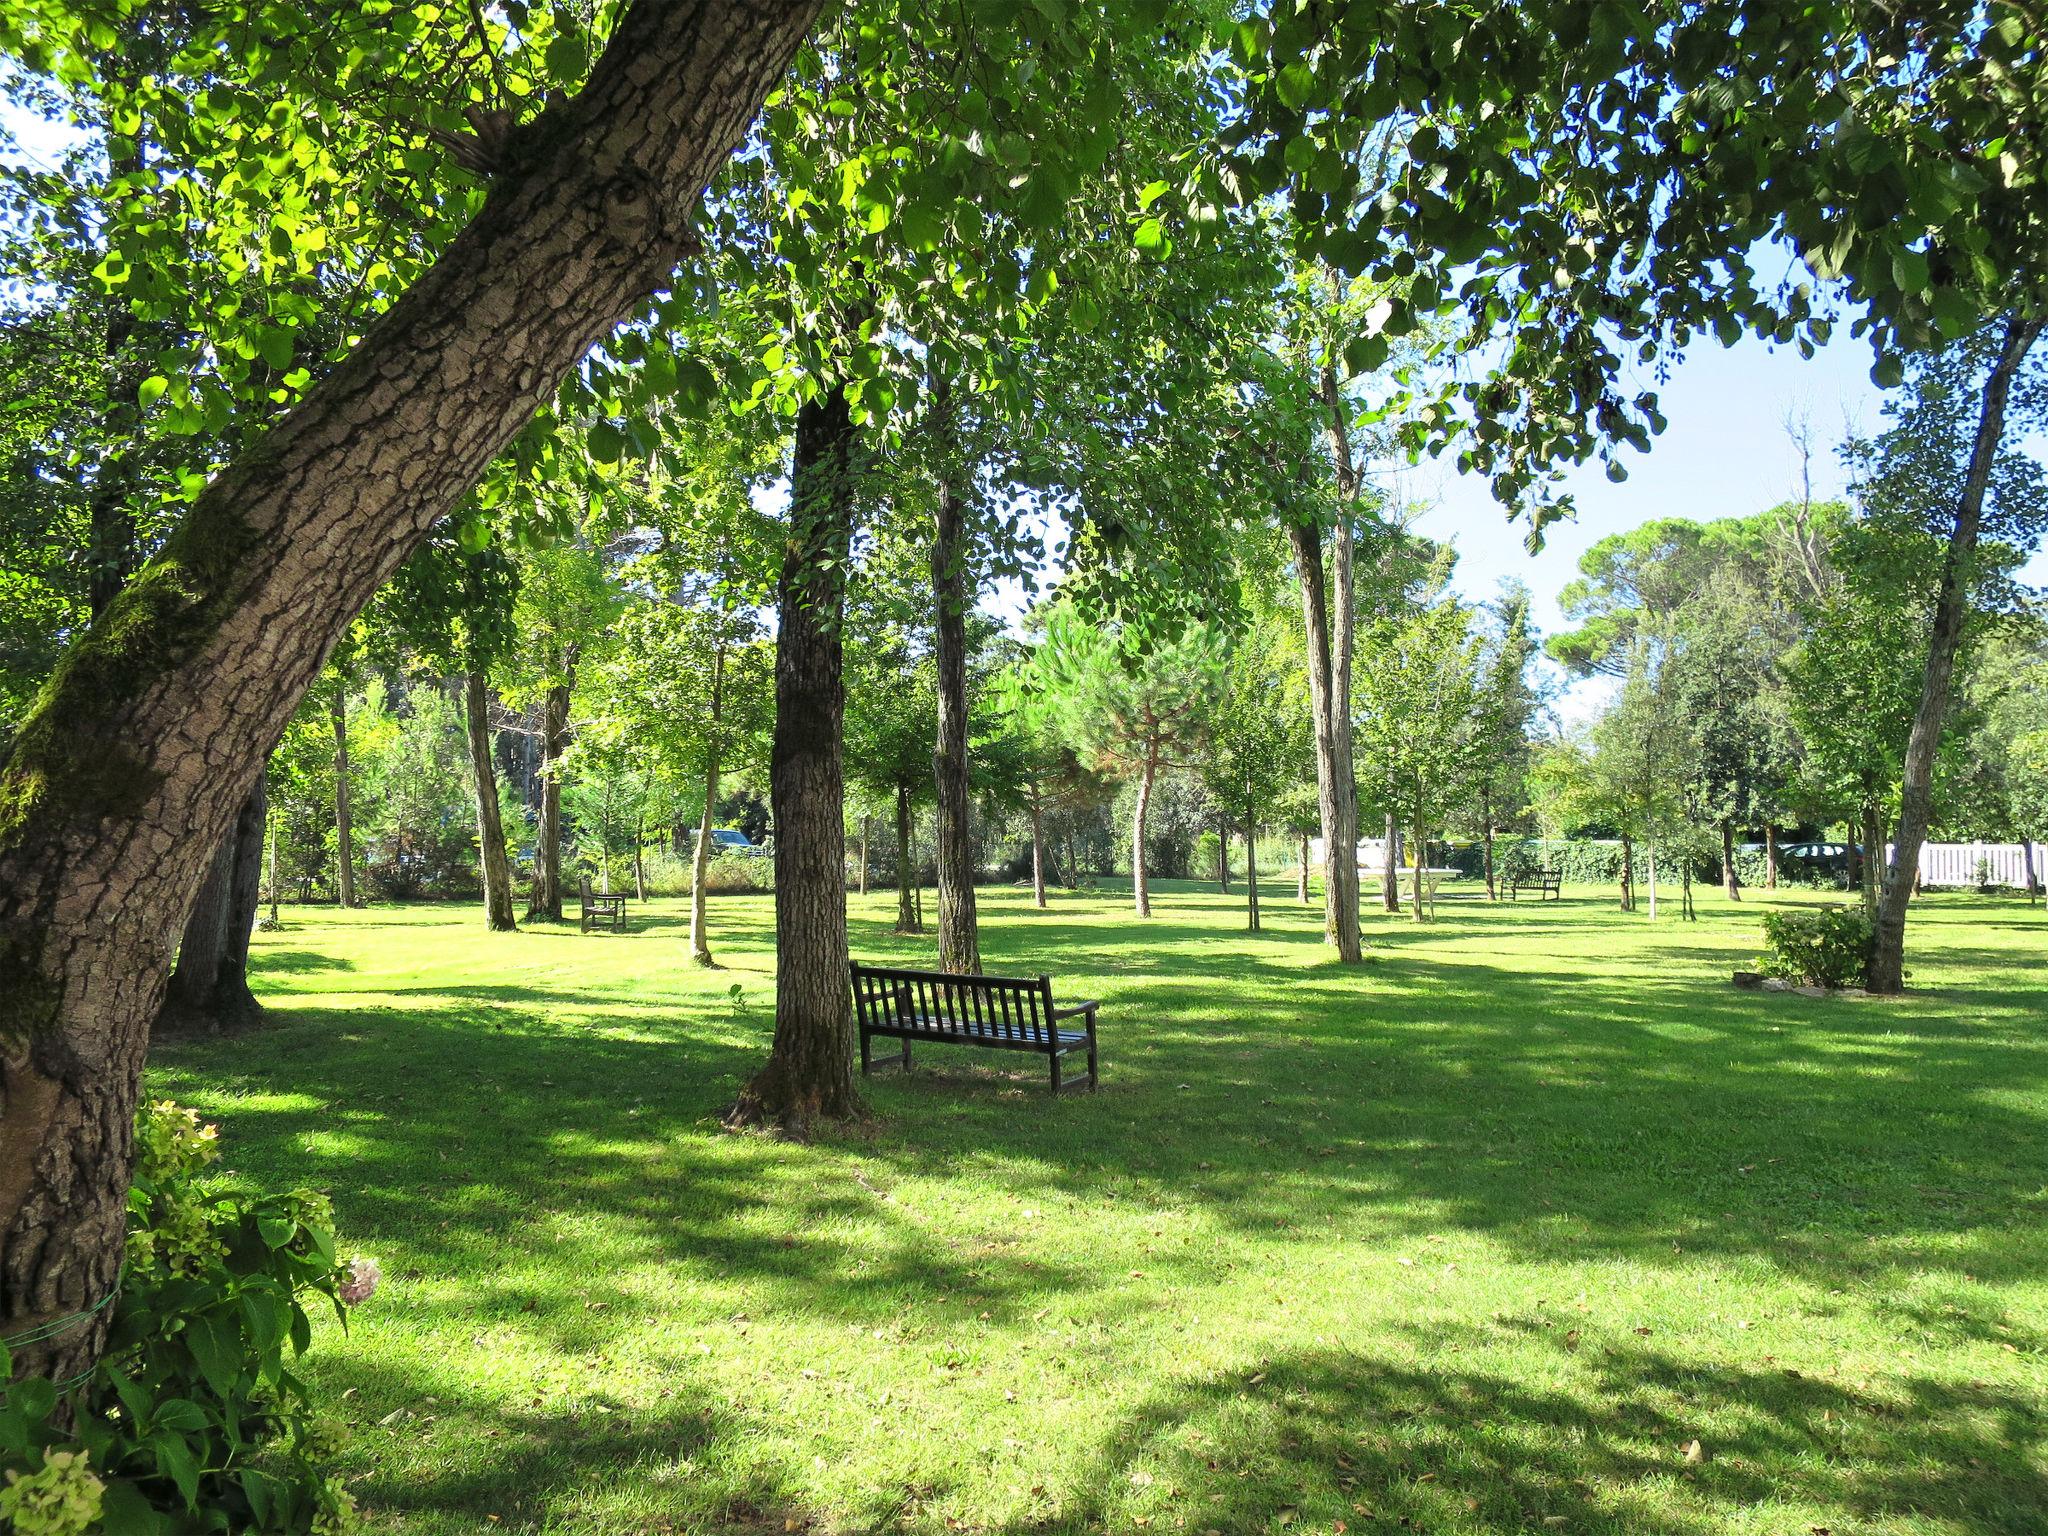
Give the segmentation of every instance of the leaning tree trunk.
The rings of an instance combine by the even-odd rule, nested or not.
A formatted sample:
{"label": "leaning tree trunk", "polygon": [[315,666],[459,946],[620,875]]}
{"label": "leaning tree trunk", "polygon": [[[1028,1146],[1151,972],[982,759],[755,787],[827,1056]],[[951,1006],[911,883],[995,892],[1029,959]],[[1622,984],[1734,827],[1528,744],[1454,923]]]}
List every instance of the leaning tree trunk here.
{"label": "leaning tree trunk", "polygon": [[[120,1266],[140,1067],[179,933],[210,859],[336,640],[373,593],[468,490],[580,358],[665,282],[695,242],[689,223],[706,184],[725,162],[809,29],[819,0],[639,0],[624,13],[585,89],[527,125],[471,224],[339,365],[202,492],[157,558],[126,584],[101,621],[74,640],[0,766],[0,1136],[0,1338],[65,1320],[108,1295]],[[104,1310],[12,1351],[16,1374],[64,1379],[92,1366],[112,1313]]]}
{"label": "leaning tree trunk", "polygon": [[515,930],[511,869],[504,836],[491,738],[488,687],[484,673],[473,669],[465,674],[463,686],[466,732],[476,802],[480,859],[487,930],[503,932]]}
{"label": "leaning tree trunk", "polygon": [[[1731,901],[1740,901],[1740,881],[1736,870],[1732,823],[1725,819],[1720,823],[1722,859],[1722,871],[1724,895]],[[1690,899],[1688,888],[1688,904]]]}
{"label": "leaning tree trunk", "polygon": [[1139,780],[1134,811],[1132,837],[1132,869],[1135,913],[1143,919],[1151,916],[1146,861],[1146,837],[1148,828],[1150,801],[1158,764],[1157,749],[1148,749]]}
{"label": "leaning tree trunk", "polygon": [[702,813],[693,855],[690,930],[690,944],[693,963],[703,968],[716,965],[708,943],[707,915],[707,883],[721,773],[720,738],[724,706],[723,695],[725,653],[723,644],[714,647],[709,714],[709,745],[706,755]]}
{"label": "leaning tree trunk", "polygon": [[836,389],[800,407],[797,421],[787,550],[780,578],[775,720],[771,756],[771,796],[775,827],[777,1024],[769,1060],[742,1090],[727,1119],[735,1124],[776,1124],[799,1132],[815,1117],[849,1117],[863,1109],[852,1076],[854,1038],[850,1009],[844,849],[842,629],[846,562],[855,520],[856,432],[843,391]]}
{"label": "leaning tree trunk", "polygon": [[1034,792],[1030,802],[1032,837],[1032,874],[1034,906],[1041,910],[1047,908],[1044,849],[1043,803],[1041,797]]}
{"label": "leaning tree trunk", "polygon": [[1290,524],[1288,531],[1300,586],[1308,648],[1308,667],[1316,753],[1319,821],[1325,842],[1325,939],[1346,963],[1362,962],[1358,891],[1356,787],[1352,761],[1348,690],[1340,694],[1333,656],[1329,607],[1320,529],[1311,524]]}
{"label": "leaning tree trunk", "polygon": [[337,843],[337,902],[344,908],[353,908],[357,903],[354,876],[350,766],[344,686],[338,681],[329,707],[334,739],[335,813]]}
{"label": "leaning tree trunk", "polygon": [[1261,923],[1255,841],[1256,827],[1254,822],[1248,819],[1243,825],[1243,841],[1245,860],[1245,880],[1247,892],[1247,908],[1248,930],[1254,932],[1261,931]]}
{"label": "leaning tree trunk", "polygon": [[1889,869],[1877,915],[1867,985],[1874,993],[1896,993],[1903,989],[1903,944],[1908,907],[1917,883],[1920,852],[1931,822],[1934,762],[1947,719],[1955,665],[1962,645],[1986,492],[2001,443],[2013,380],[2044,326],[2042,319],[2011,320],[1983,389],[1972,452],[1941,567],[1922,688],[1904,759],[1894,859]]}
{"label": "leaning tree trunk", "polygon": [[[940,484],[931,565],[935,610],[935,657],[937,680],[937,731],[933,763],[937,797],[938,968],[943,971],[975,975],[981,971],[970,815],[969,732],[965,622],[973,585],[966,574],[971,552],[965,505],[956,481],[960,466],[949,464]],[[943,413],[951,408],[943,397],[934,406]]]}

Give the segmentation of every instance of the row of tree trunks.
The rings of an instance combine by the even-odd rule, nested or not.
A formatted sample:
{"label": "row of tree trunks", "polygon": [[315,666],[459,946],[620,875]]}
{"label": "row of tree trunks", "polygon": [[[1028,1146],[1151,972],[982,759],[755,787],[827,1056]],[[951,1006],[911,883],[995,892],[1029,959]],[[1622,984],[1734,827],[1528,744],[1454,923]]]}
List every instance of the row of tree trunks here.
{"label": "row of tree trunks", "polygon": [[[1316,757],[1319,820],[1324,840],[1325,938],[1347,964],[1362,961],[1356,852],[1357,836],[1356,787],[1352,764],[1348,687],[1341,692],[1332,635],[1321,531],[1314,523],[1290,523],[1288,532],[1303,604]],[[1342,592],[1339,601],[1349,606],[1349,592]],[[1348,679],[1348,656],[1341,676]]]}
{"label": "row of tree trunks", "polygon": [[776,832],[776,1027],[769,1060],[744,1087],[727,1117],[733,1125],[771,1124],[801,1134],[815,1117],[848,1117],[863,1111],[852,1077],[854,1042],[850,1005],[844,855],[843,714],[843,628],[846,564],[856,518],[858,441],[845,394],[837,388],[800,407],[796,426],[788,546],[779,581],[775,719],[771,752],[771,800]]}
{"label": "row of tree trunks", "polygon": [[209,1032],[242,1027],[256,1022],[264,1011],[248,985],[249,949],[263,882],[267,804],[265,781],[260,777],[211,863],[184,929],[177,958],[155,1026],[157,1032]]}
{"label": "row of tree trunks", "polygon": [[1909,903],[1917,884],[1919,856],[1932,820],[1934,761],[1947,721],[1955,667],[1967,619],[1986,494],[2005,430],[2005,421],[2015,376],[2044,328],[2043,320],[2014,318],[2008,323],[1980,400],[1971,456],[1957,502],[1939,577],[1922,689],[1904,757],[1895,852],[1878,906],[1867,987],[1875,993],[1896,993],[1903,989],[1905,928]]}
{"label": "row of tree trunks", "polygon": [[970,823],[969,718],[965,624],[975,585],[968,577],[972,553],[966,501],[960,490],[950,386],[942,381],[934,406],[947,440],[940,445],[946,465],[941,474],[931,559],[934,605],[937,718],[934,769],[937,798],[938,968],[949,973],[978,974],[982,971],[974,877],[974,854]]}
{"label": "row of tree trunks", "polygon": [[467,672],[462,681],[466,734],[476,801],[486,925],[490,931],[514,931],[515,925],[511,867],[505,843],[492,748],[488,683],[480,669]]}
{"label": "row of tree trunks", "polygon": [[[199,495],[161,555],[129,581],[99,622],[71,644],[0,768],[0,1100],[0,1336],[13,1337],[96,1304],[112,1290],[121,1261],[136,1101],[149,1030],[167,984],[175,945],[213,855],[262,773],[264,759],[355,614],[592,348],[664,283],[694,245],[693,212],[813,24],[819,0],[639,0],[625,11],[582,93],[544,109],[462,233],[343,361]],[[13,1352],[17,1374],[68,1379],[96,1360],[111,1310]],[[844,997],[843,952],[830,984]]]}

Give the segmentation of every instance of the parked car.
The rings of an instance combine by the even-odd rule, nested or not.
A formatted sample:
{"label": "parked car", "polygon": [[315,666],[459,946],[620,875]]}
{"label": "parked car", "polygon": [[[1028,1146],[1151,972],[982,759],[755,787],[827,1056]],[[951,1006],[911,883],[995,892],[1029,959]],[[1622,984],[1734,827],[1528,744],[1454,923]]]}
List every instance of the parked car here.
{"label": "parked car", "polygon": [[726,828],[712,830],[712,854],[717,855],[730,855],[745,858],[772,858],[772,850],[766,846],[754,844],[742,830]]}

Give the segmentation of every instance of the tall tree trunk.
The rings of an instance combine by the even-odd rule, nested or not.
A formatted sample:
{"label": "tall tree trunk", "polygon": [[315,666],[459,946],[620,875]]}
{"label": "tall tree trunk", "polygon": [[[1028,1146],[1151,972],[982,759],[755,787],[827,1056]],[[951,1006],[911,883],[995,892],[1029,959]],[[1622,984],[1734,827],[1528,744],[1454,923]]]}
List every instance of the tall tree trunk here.
{"label": "tall tree trunk", "polygon": [[1632,913],[1636,908],[1633,865],[1633,840],[1628,834],[1622,837],[1622,858],[1620,874],[1621,910]]}
{"label": "tall tree trunk", "polygon": [[1498,901],[1495,853],[1495,831],[1493,822],[1491,789],[1489,784],[1482,793],[1483,847],[1483,862],[1488,901],[1493,902]]}
{"label": "tall tree trunk", "polygon": [[354,872],[350,772],[345,696],[345,687],[338,681],[329,707],[334,739],[335,814],[337,842],[337,901],[344,909],[357,906]]}
{"label": "tall tree trunk", "polygon": [[1218,826],[1217,876],[1220,893],[1227,895],[1229,891],[1229,854],[1230,826],[1227,818],[1219,817]]}
{"label": "tall tree trunk", "polygon": [[1731,901],[1740,901],[1740,881],[1736,870],[1732,823],[1724,818],[1720,823],[1722,864],[1722,874],[1724,894]]}
{"label": "tall tree trunk", "polygon": [[860,818],[858,892],[862,897],[869,893],[871,862],[871,837],[872,817],[864,811]]}
{"label": "tall tree trunk", "polygon": [[1242,828],[1247,899],[1248,930],[1254,932],[1261,931],[1261,922],[1255,840],[1256,836],[1256,824],[1248,818]]}
{"label": "tall tree trunk", "polygon": [[467,671],[463,685],[466,733],[476,800],[479,846],[487,930],[502,932],[515,930],[511,868],[505,843],[491,738],[488,685],[482,670]]}
{"label": "tall tree trunk", "polygon": [[1358,897],[1356,787],[1352,763],[1348,687],[1340,694],[1333,645],[1320,529],[1311,524],[1290,524],[1288,533],[1298,573],[1308,648],[1308,667],[1316,753],[1319,819],[1325,843],[1325,937],[1346,964],[1362,961]]}
{"label": "tall tree trunk", "polygon": [[643,902],[647,900],[647,886],[645,868],[645,818],[644,812],[636,816],[633,867],[636,900]]}
{"label": "tall tree trunk", "polygon": [[1873,993],[1898,993],[1904,985],[1903,946],[1908,907],[1918,879],[1918,860],[1931,822],[1934,761],[1947,718],[1955,666],[1966,626],[1985,496],[2003,436],[2013,380],[2045,325],[2042,319],[2011,319],[1981,396],[1973,448],[1941,568],[1922,689],[1905,753],[1894,860],[1886,876],[1866,984]]}
{"label": "tall tree trunk", "polygon": [[1047,907],[1044,852],[1045,842],[1042,798],[1034,791],[1030,803],[1032,838],[1032,877],[1034,906],[1042,911]]}
{"label": "tall tree trunk", "polygon": [[279,908],[280,901],[278,859],[278,836],[276,818],[269,815],[266,807],[267,858],[265,879],[268,887],[270,912],[269,917],[270,926],[274,929],[280,926],[281,920]]}
{"label": "tall tree trunk", "polygon": [[769,1123],[800,1131],[815,1117],[844,1117],[863,1110],[852,1077],[854,1038],[851,1014],[843,846],[843,625],[846,563],[856,516],[857,435],[844,392],[836,388],[801,407],[797,418],[787,550],[780,578],[775,720],[771,753],[771,800],[776,829],[776,1030],[769,1060],[744,1088],[727,1119],[736,1123]]}
{"label": "tall tree trunk", "polygon": [[1304,832],[1298,835],[1298,862],[1297,881],[1298,899],[1301,905],[1308,905],[1311,900],[1309,869],[1310,859],[1310,835]]}
{"label": "tall tree trunk", "polygon": [[721,768],[720,740],[723,717],[723,684],[726,657],[723,643],[714,646],[710,701],[709,744],[706,756],[703,792],[703,808],[693,853],[690,928],[689,939],[693,963],[703,968],[716,965],[708,941],[706,887],[715,827]]}
{"label": "tall tree trunk", "polygon": [[1697,921],[1697,916],[1693,893],[1691,858],[1682,858],[1681,864],[1682,916],[1685,921]]}
{"label": "tall tree trunk", "polygon": [[1066,830],[1065,842],[1066,846],[1066,879],[1067,887],[1070,891],[1079,889],[1080,867],[1074,843],[1072,827],[1070,823]]}
{"label": "tall tree trunk", "polygon": [[1396,816],[1389,811],[1384,818],[1382,904],[1385,911],[1391,914],[1399,912],[1399,887],[1398,874],[1400,861],[1399,832]]}
{"label": "tall tree trunk", "polygon": [[2033,840],[2023,836],[2021,840],[2023,852],[2024,874],[2030,906],[2041,893],[2041,882],[2037,874]]}
{"label": "tall tree trunk", "polygon": [[256,1020],[264,1011],[247,984],[249,943],[260,898],[267,806],[264,781],[260,777],[215,857],[185,925],[178,956],[155,1027],[161,1031],[194,1031],[236,1027]]}
{"label": "tall tree trunk", "polygon": [[[11,1338],[100,1302],[119,1274],[140,1067],[172,962],[166,937],[182,928],[207,864],[333,644],[371,595],[476,480],[580,358],[662,284],[694,242],[688,219],[812,24],[818,0],[639,0],[624,13],[585,89],[528,125],[469,226],[338,366],[199,495],[159,559],[126,584],[102,620],[73,642],[0,767],[0,1096],[0,1337]],[[66,1379],[93,1364],[110,1312],[13,1350],[16,1374]]]}
{"label": "tall tree trunk", "polygon": [[1658,918],[1658,884],[1656,858],[1656,845],[1654,839],[1648,843],[1646,852],[1648,889],[1648,919],[1653,922]]}
{"label": "tall tree trunk", "polygon": [[1884,870],[1884,852],[1880,828],[1880,811],[1875,798],[1865,800],[1861,814],[1861,824],[1857,833],[1862,845],[1862,888],[1864,909],[1875,925],[1879,918],[1882,895],[1881,880]]}
{"label": "tall tree trunk", "polygon": [[541,918],[557,921],[563,920],[563,891],[561,873],[561,830],[560,765],[567,748],[571,687],[559,684],[548,689],[542,700],[541,756],[534,878],[527,916],[529,920]]}
{"label": "tall tree trunk", "polygon": [[1146,837],[1148,828],[1150,801],[1158,760],[1156,749],[1148,749],[1138,786],[1133,822],[1132,839],[1132,868],[1135,912],[1142,918],[1151,917],[1146,862]]}
{"label": "tall tree trunk", "polygon": [[[937,796],[938,968],[951,973],[977,974],[981,971],[970,815],[969,736],[965,623],[974,585],[967,576],[971,553],[965,503],[955,478],[963,471],[949,459],[958,446],[950,441],[941,447],[949,460],[941,478],[931,559],[933,588],[937,690],[937,736],[933,761]],[[942,380],[933,406],[950,430],[950,386]]]}
{"label": "tall tree trunk", "polygon": [[915,893],[916,873],[913,867],[912,833],[913,827],[911,792],[907,785],[899,785],[897,789],[896,816],[896,856],[898,899],[898,912],[895,932],[912,935],[921,931]]}
{"label": "tall tree trunk", "polygon": [[1778,863],[1775,825],[1767,825],[1765,829],[1766,889],[1776,890],[1778,883]]}

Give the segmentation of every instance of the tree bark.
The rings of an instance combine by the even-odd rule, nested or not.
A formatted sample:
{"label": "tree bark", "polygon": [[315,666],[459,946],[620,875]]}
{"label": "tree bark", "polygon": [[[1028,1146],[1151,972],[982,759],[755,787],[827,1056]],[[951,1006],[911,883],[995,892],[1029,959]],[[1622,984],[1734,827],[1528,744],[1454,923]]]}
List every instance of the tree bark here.
{"label": "tree bark", "polygon": [[2021,840],[2023,851],[2024,875],[2030,906],[2041,893],[2041,883],[2037,874],[2033,840],[2023,836]]}
{"label": "tree bark", "polygon": [[1412,881],[1412,918],[1419,923],[1424,918],[1423,899],[1424,868],[1426,863],[1426,835],[1424,825],[1418,814],[1413,824],[1414,840],[1413,855],[1415,860]]}
{"label": "tree bark", "polygon": [[1048,906],[1045,876],[1043,810],[1042,799],[1034,793],[1031,800],[1033,898],[1035,907],[1042,910]]}
{"label": "tree bark", "polygon": [[1725,819],[1720,823],[1722,858],[1722,870],[1724,894],[1731,901],[1740,901],[1740,881],[1736,870],[1732,823]]}
{"label": "tree bark", "polygon": [[[690,215],[810,28],[818,0],[641,0],[625,12],[586,88],[529,124],[471,224],[340,365],[200,494],[160,557],[125,585],[101,622],[74,641],[0,766],[0,1284],[0,1338],[99,1303],[119,1274],[140,1066],[180,932],[208,862],[335,641],[375,590],[464,494],[581,356],[665,282],[691,244]],[[95,1360],[111,1311],[14,1351],[16,1374],[68,1379]]]}
{"label": "tree bark", "polygon": [[260,897],[267,805],[264,782],[260,777],[215,857],[185,925],[178,955],[154,1029],[160,1032],[194,1032],[234,1028],[254,1022],[264,1011],[247,984],[249,941]]}
{"label": "tree bark", "polygon": [[1255,932],[1261,931],[1261,923],[1255,841],[1256,825],[1248,819],[1244,824],[1242,831],[1245,862],[1245,879],[1247,894],[1248,931]]}
{"label": "tree bark", "polygon": [[330,715],[334,739],[335,813],[337,844],[337,901],[344,909],[357,906],[354,873],[350,771],[344,684],[338,681],[330,705]]}
{"label": "tree bark", "polygon": [[1778,883],[1778,868],[1777,847],[1775,837],[1775,826],[1765,826],[1766,879],[1766,889],[1776,890]]}
{"label": "tree bark", "polygon": [[2003,434],[2013,380],[2045,325],[2042,319],[2011,319],[1982,394],[1972,452],[1940,573],[1922,689],[1904,759],[1895,850],[1877,916],[1866,987],[1876,993],[1896,993],[1903,989],[1903,945],[1908,907],[1917,882],[1920,851],[1931,821],[1934,762],[1947,718],[1955,665],[1963,640],[1985,497]]}
{"label": "tree bark", "polygon": [[721,771],[719,740],[723,711],[724,646],[714,646],[713,673],[710,696],[710,727],[704,779],[704,802],[693,855],[690,930],[690,944],[693,963],[703,968],[716,965],[709,946],[706,916],[708,867],[710,862]]}
{"label": "tree bark", "polygon": [[1385,911],[1390,914],[1399,912],[1399,889],[1398,874],[1400,858],[1399,843],[1399,830],[1396,817],[1391,811],[1384,817],[1383,840],[1383,879],[1382,904]]}
{"label": "tree bark", "polygon": [[1069,891],[1078,889],[1081,871],[1074,842],[1071,823],[1066,830],[1066,884]]}
{"label": "tree bark", "polygon": [[[930,562],[933,585],[937,695],[937,736],[933,760],[937,798],[938,968],[947,972],[977,975],[981,971],[970,815],[969,738],[965,621],[973,596],[967,569],[971,554],[965,502],[955,481],[961,469],[949,461],[941,477]],[[935,406],[950,430],[950,387],[942,380]],[[958,445],[947,441],[940,449],[949,456]]]}
{"label": "tree bark", "polygon": [[914,894],[915,876],[912,861],[912,809],[911,792],[908,786],[899,785],[897,791],[896,826],[898,913],[895,931],[902,934],[914,934],[922,931]]}
{"label": "tree bark", "polygon": [[1621,910],[1632,913],[1636,908],[1633,868],[1633,839],[1625,834],[1622,838],[1622,864],[1620,874]]}
{"label": "tree bark", "polygon": [[872,817],[864,812],[860,818],[858,892],[863,896],[869,894],[870,874],[870,841]]}
{"label": "tree bark", "polygon": [[1217,876],[1220,893],[1227,895],[1229,891],[1229,852],[1230,826],[1227,818],[1219,817],[1218,826]]}
{"label": "tree bark", "polygon": [[728,1116],[729,1124],[775,1124],[800,1134],[815,1117],[845,1117],[863,1112],[852,1078],[854,1039],[851,1017],[843,846],[843,623],[846,561],[855,526],[857,436],[843,391],[836,389],[801,406],[797,418],[787,550],[780,578],[775,720],[771,753],[771,798],[776,830],[776,1030],[769,1060],[744,1088]]}
{"label": "tree bark", "polygon": [[504,838],[491,740],[488,683],[480,670],[466,672],[463,685],[466,732],[476,802],[480,859],[487,930],[502,932],[515,930],[511,869]]}
{"label": "tree bark", "polygon": [[1132,837],[1132,865],[1135,912],[1141,918],[1151,917],[1146,864],[1146,838],[1151,794],[1158,764],[1157,751],[1148,749],[1139,782],[1134,810]]}
{"label": "tree bark", "polygon": [[559,684],[548,689],[542,700],[541,753],[534,879],[527,914],[528,919],[563,920],[563,894],[561,868],[560,764],[567,748],[571,687]]}
{"label": "tree bark", "polygon": [[1861,840],[1863,902],[1866,913],[1875,924],[1879,916],[1882,898],[1881,885],[1884,869],[1884,853],[1880,827],[1880,812],[1876,800],[1872,797],[1864,802],[1857,837]]}
{"label": "tree bark", "polygon": [[[1308,650],[1308,666],[1316,751],[1319,820],[1325,843],[1325,942],[1334,945],[1344,963],[1362,962],[1356,850],[1357,838],[1356,787],[1352,759],[1348,685],[1340,693],[1333,649],[1320,529],[1312,524],[1290,524],[1288,532],[1300,585]],[[1348,682],[1348,655],[1343,675]]]}
{"label": "tree bark", "polygon": [[1306,832],[1298,834],[1298,864],[1297,881],[1298,899],[1301,905],[1308,905],[1311,899],[1309,869],[1310,859],[1310,838]]}

